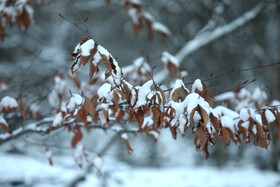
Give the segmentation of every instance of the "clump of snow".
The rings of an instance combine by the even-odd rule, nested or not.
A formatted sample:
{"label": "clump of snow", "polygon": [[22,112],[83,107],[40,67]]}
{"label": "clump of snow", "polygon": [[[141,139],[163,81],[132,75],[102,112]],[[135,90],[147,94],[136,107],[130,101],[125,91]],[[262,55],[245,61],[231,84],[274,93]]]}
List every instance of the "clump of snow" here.
{"label": "clump of snow", "polygon": [[96,155],[96,157],[95,155],[92,161],[95,167],[99,170],[103,167],[104,163],[103,159],[100,155]]}
{"label": "clump of snow", "polygon": [[242,109],[241,108],[240,115],[240,119],[244,121],[248,121],[249,117],[250,119],[250,113],[249,115],[248,109],[244,109],[246,108]]}
{"label": "clump of snow", "polygon": [[[84,56],[89,56],[90,54],[90,49],[91,51],[94,47],[95,43],[93,40],[94,39],[90,39],[88,40],[80,46],[81,51],[81,55]],[[75,50],[76,52],[76,47]]]}
{"label": "clump of snow", "polygon": [[48,97],[48,101],[51,107],[54,108],[58,108],[59,104],[59,98],[58,94],[56,90],[52,90],[49,94]]}
{"label": "clump of snow", "polygon": [[269,124],[270,123],[272,122],[275,121],[276,118],[275,117],[271,111],[270,110],[266,110],[265,112],[265,116]]}
{"label": "clump of snow", "polygon": [[147,97],[146,99],[147,95],[151,92],[151,87],[153,84],[153,82],[154,81],[150,80],[145,83],[145,84],[138,88],[138,99],[135,106],[133,107],[136,108],[137,108],[141,106],[146,104],[147,102]]}
{"label": "clump of snow", "polygon": [[62,113],[60,112],[56,114],[53,121],[53,125],[51,126],[56,127],[62,124],[63,120]]}
{"label": "clump of snow", "polygon": [[168,62],[172,63],[173,64],[177,67],[179,67],[179,62],[177,58],[169,53],[165,51],[165,52],[162,53],[162,57],[161,59],[164,64],[168,64]]}
{"label": "clump of snow", "polygon": [[75,111],[74,110],[77,106],[81,106],[83,104],[84,100],[84,99],[81,95],[77,94],[73,94],[70,98],[66,106],[67,110],[71,112],[71,111]]}
{"label": "clump of snow", "polygon": [[122,133],[121,136],[122,139],[128,140],[128,133],[124,132],[126,133]]}
{"label": "clump of snow", "polygon": [[54,79],[54,88],[59,94],[63,94],[65,91],[66,85],[66,81],[62,78],[59,76],[55,76]]}
{"label": "clump of snow", "polygon": [[142,126],[142,128],[148,127],[154,124],[154,121],[152,116],[146,116],[144,119]]}
{"label": "clump of snow", "polygon": [[235,97],[235,93],[231,91],[230,92],[226,92],[215,97],[216,102],[217,101],[221,101],[230,100],[234,98]]}
{"label": "clump of snow", "polygon": [[235,132],[235,124],[232,118],[231,118],[227,116],[222,116],[220,119],[223,126],[226,127],[230,128],[232,132]]}
{"label": "clump of snow", "polygon": [[105,83],[98,89],[97,94],[99,98],[100,99],[105,98],[110,100],[112,96],[110,95],[112,95],[111,92],[111,84],[107,83]]}
{"label": "clump of snow", "polygon": [[259,103],[265,102],[267,99],[267,94],[258,87],[257,86],[253,92],[252,96],[251,96],[253,100],[258,102]]}
{"label": "clump of snow", "polygon": [[214,111],[221,116],[227,116],[233,119],[238,118],[239,118],[239,114],[238,113],[223,106],[218,106],[214,108]]}
{"label": "clump of snow", "polygon": [[195,92],[196,89],[200,91],[203,91],[203,85],[200,79],[196,79],[192,86],[192,92]]}
{"label": "clump of snow", "polygon": [[253,117],[251,118],[256,119],[256,117],[255,110],[254,110],[251,108],[243,108],[242,110],[241,108],[240,115],[240,119],[244,121],[248,121],[250,117]]}
{"label": "clump of snow", "polygon": [[14,109],[18,107],[17,101],[13,98],[8,96],[4,96],[6,97],[3,97],[0,103],[0,110],[4,109],[2,108],[7,108]]}
{"label": "clump of snow", "polygon": [[152,29],[157,32],[164,33],[168,36],[172,35],[171,34],[170,30],[165,26],[162,24],[158,22],[154,22],[152,25]]}
{"label": "clump of snow", "polygon": [[107,58],[108,61],[111,57],[112,61],[113,65],[114,65],[115,69],[111,72],[114,79],[114,82],[118,85],[122,84],[121,83],[122,75],[123,74],[121,69],[118,64],[118,63],[106,49],[100,45],[97,46],[99,47],[97,47],[100,54],[105,55]]}

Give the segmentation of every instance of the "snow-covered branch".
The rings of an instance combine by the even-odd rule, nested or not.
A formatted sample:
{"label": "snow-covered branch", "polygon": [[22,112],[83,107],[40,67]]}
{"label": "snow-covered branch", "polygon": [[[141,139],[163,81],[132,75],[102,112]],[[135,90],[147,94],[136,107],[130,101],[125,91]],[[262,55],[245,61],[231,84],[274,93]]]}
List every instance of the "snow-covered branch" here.
{"label": "snow-covered branch", "polygon": [[[187,43],[179,50],[175,56],[178,60],[179,64],[182,63],[183,59],[185,58],[196,51],[210,43],[234,31],[248,23],[257,17],[260,13],[264,7],[264,3],[260,1],[254,8],[247,12],[245,14],[229,23],[223,26],[218,27],[212,31],[205,32],[199,35],[192,40]],[[161,82],[166,78],[168,74],[168,70],[162,70],[155,76],[155,80],[160,83]]]}

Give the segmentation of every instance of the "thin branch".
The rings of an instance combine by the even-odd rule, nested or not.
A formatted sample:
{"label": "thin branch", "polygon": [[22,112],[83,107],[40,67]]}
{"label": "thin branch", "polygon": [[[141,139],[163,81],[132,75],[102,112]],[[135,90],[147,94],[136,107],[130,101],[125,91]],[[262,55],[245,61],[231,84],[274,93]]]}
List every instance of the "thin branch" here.
{"label": "thin branch", "polygon": [[71,21],[63,16],[59,13],[58,15],[63,19],[67,21],[73,25],[81,31],[88,37],[92,39],[92,37],[85,31],[81,28],[79,26],[77,23]]}
{"label": "thin branch", "polygon": [[80,20],[83,24],[86,30],[86,32],[91,39],[93,39],[93,38],[89,32],[88,25],[87,27],[86,21],[81,15],[78,10],[73,1],[74,0],[70,0],[71,2],[71,4],[74,10],[78,16]]}

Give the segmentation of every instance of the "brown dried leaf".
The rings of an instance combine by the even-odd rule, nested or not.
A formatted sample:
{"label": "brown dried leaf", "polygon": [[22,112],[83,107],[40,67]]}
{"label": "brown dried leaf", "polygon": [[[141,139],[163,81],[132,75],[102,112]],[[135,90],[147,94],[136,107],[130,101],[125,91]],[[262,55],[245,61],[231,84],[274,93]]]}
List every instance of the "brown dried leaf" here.
{"label": "brown dried leaf", "polygon": [[78,112],[76,116],[79,121],[86,124],[87,122],[87,110],[85,106],[85,104],[83,104],[83,105],[79,111]]}
{"label": "brown dried leaf", "polygon": [[159,109],[155,106],[153,106],[152,109],[153,116],[155,120],[156,124],[157,124],[160,119],[161,113]]}
{"label": "brown dried leaf", "polygon": [[177,128],[175,127],[171,127],[170,125],[170,131],[174,140],[178,139],[177,138]]}
{"label": "brown dried leaf", "polygon": [[75,128],[74,126],[75,133],[73,138],[71,142],[71,146],[74,147],[76,147],[77,143],[82,139],[82,132],[80,128],[81,127],[76,126]]}
{"label": "brown dried leaf", "polygon": [[120,110],[117,117],[116,118],[117,122],[119,122],[125,115],[125,111],[124,111],[120,109]]}
{"label": "brown dried leaf", "polygon": [[141,128],[142,130],[142,125],[144,121],[144,111],[140,108],[142,107],[140,107],[135,114],[136,119],[140,130]]}
{"label": "brown dried leaf", "polygon": [[94,117],[96,109],[94,102],[89,98],[85,96],[85,102],[84,103],[86,111],[93,117]]}
{"label": "brown dried leaf", "polygon": [[121,135],[121,136],[123,140],[126,145],[128,151],[128,155],[129,153],[131,155],[133,152],[133,150],[130,145],[128,138],[128,133],[126,132]]}
{"label": "brown dried leaf", "polygon": [[193,117],[195,112],[197,108],[197,107],[193,109],[190,115],[190,119],[189,122],[191,123],[193,121]]}
{"label": "brown dried leaf", "polygon": [[178,102],[180,97],[181,87],[180,87],[176,89],[175,89],[172,95],[173,96],[171,96],[173,101]]}
{"label": "brown dried leaf", "polygon": [[25,109],[24,105],[21,99],[19,101],[19,106],[20,112],[24,120],[27,120],[27,116],[26,118],[27,113]]}
{"label": "brown dried leaf", "polygon": [[222,128],[222,133],[225,143],[226,148],[230,143],[230,138],[229,133],[227,128],[223,127]]}
{"label": "brown dried leaf", "polygon": [[0,122],[0,127],[5,130],[5,131],[11,135],[12,133],[12,132],[6,124]]}
{"label": "brown dried leaf", "polygon": [[204,122],[204,124],[207,124],[208,122],[208,113],[202,108],[204,107],[199,106],[201,113],[202,118]]}

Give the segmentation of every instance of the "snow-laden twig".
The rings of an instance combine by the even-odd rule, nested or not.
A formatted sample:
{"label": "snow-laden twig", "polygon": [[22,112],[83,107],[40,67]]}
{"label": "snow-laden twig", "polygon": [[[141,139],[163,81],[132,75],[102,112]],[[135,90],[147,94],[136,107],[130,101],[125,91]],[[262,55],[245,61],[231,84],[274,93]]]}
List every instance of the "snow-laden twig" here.
{"label": "snow-laden twig", "polygon": [[[264,3],[260,2],[252,9],[240,17],[225,25],[217,27],[217,28],[212,31],[205,32],[199,35],[192,40],[190,41],[182,47],[180,51],[175,55],[178,60],[179,64],[182,63],[183,59],[203,47],[219,38],[228,34],[236,30],[251,21],[258,16],[264,7]],[[159,83],[163,81],[166,77],[168,75],[168,71],[165,69],[155,75],[155,80]]]}

